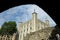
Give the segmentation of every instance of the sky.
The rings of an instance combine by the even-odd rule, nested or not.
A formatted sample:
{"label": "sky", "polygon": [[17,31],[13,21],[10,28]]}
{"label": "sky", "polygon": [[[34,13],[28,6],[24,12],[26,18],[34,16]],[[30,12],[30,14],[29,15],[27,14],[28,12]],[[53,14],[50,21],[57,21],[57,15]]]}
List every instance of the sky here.
{"label": "sky", "polygon": [[32,14],[34,11],[34,9],[37,14],[37,18],[42,21],[45,22],[47,20],[49,20],[49,25],[52,27],[56,25],[57,25],[51,17],[41,8],[37,5],[33,4],[24,4],[26,5],[22,5],[11,8],[7,10],[5,10],[5,11],[0,13],[0,28],[2,24],[6,21],[8,22],[9,21],[16,21],[18,27],[18,22],[21,22],[22,20],[23,23],[31,19],[32,18]]}

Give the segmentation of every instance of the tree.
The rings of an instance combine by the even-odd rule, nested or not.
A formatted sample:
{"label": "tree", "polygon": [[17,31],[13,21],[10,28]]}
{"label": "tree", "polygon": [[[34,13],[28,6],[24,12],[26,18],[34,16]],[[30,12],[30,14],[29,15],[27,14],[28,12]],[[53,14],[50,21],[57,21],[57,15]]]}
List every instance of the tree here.
{"label": "tree", "polygon": [[2,32],[0,28],[0,36]]}
{"label": "tree", "polygon": [[17,29],[16,26],[16,22],[14,21],[10,21],[8,22],[4,22],[1,28],[1,32],[2,30],[1,34],[4,35],[13,35],[11,34],[16,33]]}

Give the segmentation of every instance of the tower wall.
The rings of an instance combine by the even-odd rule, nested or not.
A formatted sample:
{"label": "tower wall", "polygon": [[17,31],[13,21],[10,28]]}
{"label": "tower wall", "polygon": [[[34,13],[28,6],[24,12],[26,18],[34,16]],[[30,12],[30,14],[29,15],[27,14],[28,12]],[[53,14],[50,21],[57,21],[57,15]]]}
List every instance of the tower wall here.
{"label": "tower wall", "polygon": [[19,39],[20,40],[24,39],[23,38],[23,23],[21,22],[19,22],[18,27]]}
{"label": "tower wall", "polygon": [[33,31],[36,31],[37,21],[37,13],[33,12],[35,13],[32,13],[32,23]]}
{"label": "tower wall", "polygon": [[21,29],[22,27],[23,29],[23,25],[22,22],[19,22],[18,25],[18,33]]}
{"label": "tower wall", "polygon": [[49,27],[49,20],[46,20],[46,23]]}

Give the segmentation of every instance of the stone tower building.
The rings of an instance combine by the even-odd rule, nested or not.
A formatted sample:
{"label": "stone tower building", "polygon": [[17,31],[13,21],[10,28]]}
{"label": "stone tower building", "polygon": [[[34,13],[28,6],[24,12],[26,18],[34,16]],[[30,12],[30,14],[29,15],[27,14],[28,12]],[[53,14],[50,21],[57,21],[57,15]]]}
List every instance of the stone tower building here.
{"label": "stone tower building", "polygon": [[49,27],[49,21],[47,19],[45,23],[38,19],[37,17],[37,13],[35,12],[33,12],[32,15],[32,19],[24,23],[20,22],[19,22],[18,26],[19,24],[18,28],[19,40],[23,40],[23,39],[26,35],[32,33],[30,32],[34,32],[45,28]]}

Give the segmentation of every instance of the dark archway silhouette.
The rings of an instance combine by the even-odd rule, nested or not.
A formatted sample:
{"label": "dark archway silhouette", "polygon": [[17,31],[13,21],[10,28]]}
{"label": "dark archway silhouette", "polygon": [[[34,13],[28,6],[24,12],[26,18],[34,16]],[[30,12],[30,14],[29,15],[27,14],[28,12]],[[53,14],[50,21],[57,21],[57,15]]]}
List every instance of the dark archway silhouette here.
{"label": "dark archway silhouette", "polygon": [[59,26],[55,26],[55,28],[52,32],[50,37],[47,39],[52,40],[57,40],[56,34],[60,34],[60,30]]}

